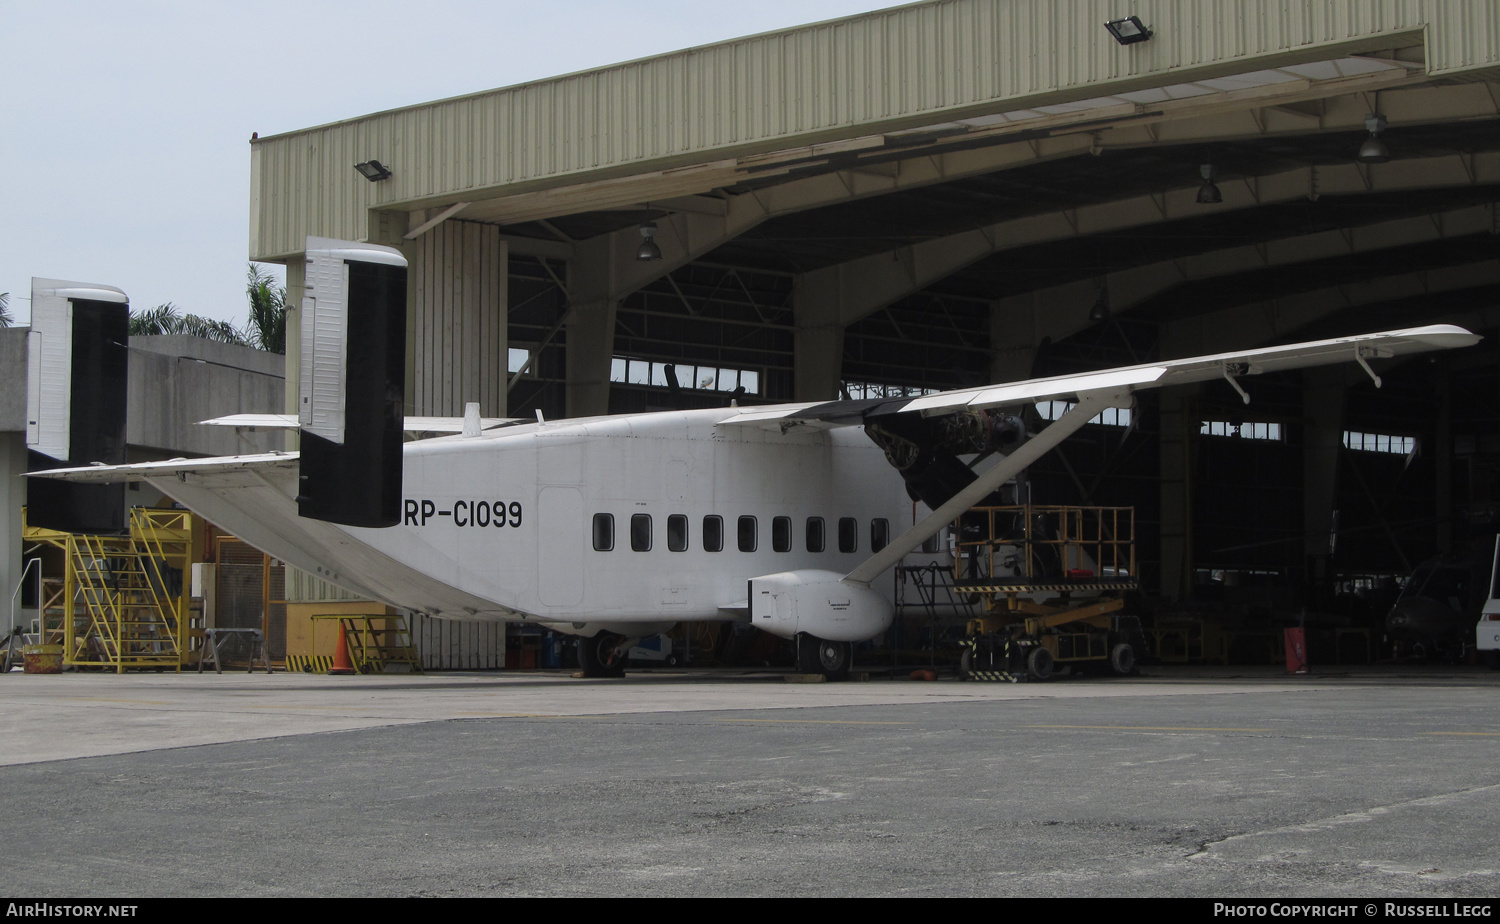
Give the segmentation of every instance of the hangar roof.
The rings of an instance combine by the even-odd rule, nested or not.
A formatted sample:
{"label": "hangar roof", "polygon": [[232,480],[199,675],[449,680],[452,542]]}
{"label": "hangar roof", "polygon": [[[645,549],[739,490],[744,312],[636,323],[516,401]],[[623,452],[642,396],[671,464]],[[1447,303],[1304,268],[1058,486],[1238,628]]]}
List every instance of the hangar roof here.
{"label": "hangar roof", "polygon": [[[450,220],[496,226],[515,254],[608,268],[569,282],[572,303],[632,300],[615,348],[770,366],[789,351],[791,329],[828,323],[850,330],[844,373],[954,387],[1028,371],[984,366],[1011,345],[1059,342],[1089,328],[1090,307],[1104,298],[1112,315],[1152,321],[1163,356],[1201,349],[1204,330],[1225,350],[1320,329],[1339,334],[1383,312],[1394,327],[1439,320],[1489,326],[1455,312],[1492,305],[1500,272],[1492,237],[1500,227],[1500,7],[1491,0],[1139,0],[1132,9],[1155,33],[1149,41],[1121,47],[1102,26],[1121,10],[1098,0],[933,0],[259,139],[253,143],[252,258],[294,258],[308,233],[400,244]],[[1371,112],[1384,116],[1390,163],[1356,163]],[[664,260],[636,263],[637,225],[654,219]],[[391,179],[367,183],[351,166],[374,158],[391,168]],[[1203,166],[1212,164],[1222,203],[1198,203]],[[708,319],[761,333],[726,339],[701,327]],[[794,318],[793,291],[805,293]]]}

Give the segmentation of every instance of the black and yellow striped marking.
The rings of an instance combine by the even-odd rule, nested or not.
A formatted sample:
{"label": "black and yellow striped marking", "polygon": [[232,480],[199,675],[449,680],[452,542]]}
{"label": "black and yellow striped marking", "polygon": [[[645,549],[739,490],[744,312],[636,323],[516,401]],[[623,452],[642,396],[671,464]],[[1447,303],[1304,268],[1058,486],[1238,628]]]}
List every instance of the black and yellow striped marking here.
{"label": "black and yellow striped marking", "polygon": [[332,656],[289,655],[286,658],[286,668],[289,672],[326,673],[332,668],[333,660]]}
{"label": "black and yellow striped marking", "polygon": [[1006,671],[970,671],[963,674],[963,679],[974,681],[1003,682],[1016,683],[1019,679]]}

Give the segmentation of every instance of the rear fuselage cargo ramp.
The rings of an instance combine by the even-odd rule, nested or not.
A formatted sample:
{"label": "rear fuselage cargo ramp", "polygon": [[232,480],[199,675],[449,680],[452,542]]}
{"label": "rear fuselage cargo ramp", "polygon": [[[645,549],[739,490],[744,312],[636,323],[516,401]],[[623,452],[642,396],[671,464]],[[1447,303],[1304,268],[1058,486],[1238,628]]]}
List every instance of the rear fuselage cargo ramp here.
{"label": "rear fuselage cargo ramp", "polygon": [[[394,249],[309,238],[309,297],[304,312],[300,411],[301,452],[48,471],[37,475],[88,483],[142,480],[278,559],[374,600],[441,618],[526,620],[579,636],[585,674],[617,674],[632,641],[692,620],[740,621],[797,643],[803,668],[837,678],[849,670],[852,644],[881,634],[892,623],[891,567],[1107,407],[1128,407],[1138,390],[1311,366],[1467,346],[1480,339],[1462,328],[1439,325],[903,398],[647,413],[546,422],[480,421],[475,407],[467,420],[425,420],[426,431],[457,433],[403,443],[404,270]],[[1015,414],[1026,404],[1047,400],[1075,401],[1073,408],[1036,434],[1027,434]],[[959,457],[981,456],[972,468]]]}

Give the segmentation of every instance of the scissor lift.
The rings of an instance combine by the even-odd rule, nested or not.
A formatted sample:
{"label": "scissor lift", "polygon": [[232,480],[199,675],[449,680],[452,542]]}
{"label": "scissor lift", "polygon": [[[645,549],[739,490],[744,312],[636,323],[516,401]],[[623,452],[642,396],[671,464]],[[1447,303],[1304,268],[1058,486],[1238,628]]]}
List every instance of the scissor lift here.
{"label": "scissor lift", "polygon": [[1135,673],[1138,654],[1146,650],[1139,617],[1126,611],[1125,593],[1137,589],[1133,507],[1029,505],[972,508],[956,524],[954,588],[982,605],[983,615],[968,622],[960,665],[961,679],[998,681],[1047,680],[1058,665],[1106,669],[1121,675]]}

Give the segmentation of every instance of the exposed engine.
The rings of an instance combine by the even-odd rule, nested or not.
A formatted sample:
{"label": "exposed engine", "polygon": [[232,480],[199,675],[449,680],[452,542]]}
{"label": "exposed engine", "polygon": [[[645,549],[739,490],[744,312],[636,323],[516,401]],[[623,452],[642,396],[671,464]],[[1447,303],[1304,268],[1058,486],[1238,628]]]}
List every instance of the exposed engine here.
{"label": "exposed engine", "polygon": [[971,410],[943,416],[925,417],[917,413],[902,413],[872,418],[866,422],[865,433],[884,451],[889,462],[902,476],[910,496],[936,509],[974,481],[976,477],[970,466],[959,459],[960,455],[977,454],[981,459],[995,452],[1006,454],[1021,445],[1027,437],[1024,425],[1019,417],[988,410]]}

